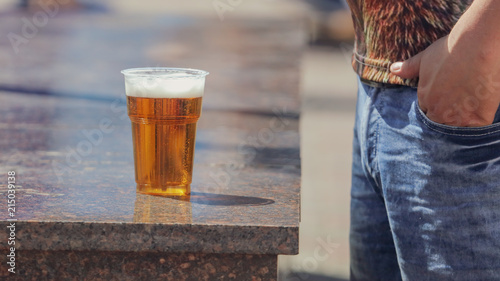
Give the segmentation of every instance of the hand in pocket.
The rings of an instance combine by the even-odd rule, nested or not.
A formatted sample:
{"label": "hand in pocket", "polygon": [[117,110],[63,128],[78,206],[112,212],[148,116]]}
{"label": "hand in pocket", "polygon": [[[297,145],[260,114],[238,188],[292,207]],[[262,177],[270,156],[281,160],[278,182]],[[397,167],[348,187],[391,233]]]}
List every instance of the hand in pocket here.
{"label": "hand in pocket", "polygon": [[419,105],[428,118],[435,122],[452,126],[465,127],[477,127],[492,124],[500,102],[500,56],[486,56],[482,46],[471,40],[463,37],[453,41],[451,35],[439,39],[422,52],[403,62],[396,62],[391,67],[391,72],[403,78],[412,78],[419,77],[418,94]]}

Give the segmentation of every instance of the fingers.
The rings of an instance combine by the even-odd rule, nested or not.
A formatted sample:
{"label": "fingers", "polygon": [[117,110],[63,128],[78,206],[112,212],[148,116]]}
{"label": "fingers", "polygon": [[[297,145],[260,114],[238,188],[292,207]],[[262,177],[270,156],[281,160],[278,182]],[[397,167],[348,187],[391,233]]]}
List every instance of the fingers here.
{"label": "fingers", "polygon": [[402,78],[409,79],[418,77],[419,75],[421,59],[423,54],[423,52],[422,52],[405,61],[401,62],[396,62],[391,65],[390,69],[392,74],[396,75]]}

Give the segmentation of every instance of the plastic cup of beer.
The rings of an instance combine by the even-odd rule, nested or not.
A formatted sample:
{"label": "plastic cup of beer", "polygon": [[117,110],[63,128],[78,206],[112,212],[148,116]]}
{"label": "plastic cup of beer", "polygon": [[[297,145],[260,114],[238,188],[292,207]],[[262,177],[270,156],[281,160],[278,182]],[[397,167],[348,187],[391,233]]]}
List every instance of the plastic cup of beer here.
{"label": "plastic cup of beer", "polygon": [[196,130],[196,125],[201,113],[205,79],[208,72],[202,70],[179,68],[151,67],[147,68],[135,68],[123,70],[127,100],[127,106],[128,114],[131,120],[135,169],[135,177],[138,193],[168,196],[182,196],[189,195],[192,177]]}

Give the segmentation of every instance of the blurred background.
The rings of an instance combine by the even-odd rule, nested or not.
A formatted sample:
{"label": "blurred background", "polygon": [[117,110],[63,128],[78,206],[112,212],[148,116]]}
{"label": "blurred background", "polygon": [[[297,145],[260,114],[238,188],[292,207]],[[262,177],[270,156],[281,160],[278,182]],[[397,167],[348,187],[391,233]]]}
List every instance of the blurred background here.
{"label": "blurred background", "polygon": [[[350,61],[354,36],[350,13],[344,0],[232,0],[233,8],[221,15],[214,6],[227,0],[201,1],[148,0],[136,1],[110,0],[60,0],[68,13],[112,13],[149,15],[170,14],[182,16],[187,15],[201,19],[217,20],[230,24],[231,20],[240,18],[257,20],[262,17],[294,16],[302,22],[307,34],[307,45],[302,58],[300,89],[302,103],[301,110],[301,129],[302,185],[301,203],[300,254],[296,256],[280,256],[279,261],[280,280],[348,280],[349,270],[349,250],[348,246],[351,145],[356,93],[356,77],[350,66]],[[41,0],[1,0],[0,5],[0,16],[36,12]],[[12,58],[6,59],[9,53],[0,51],[0,66],[11,67],[5,61],[16,62]],[[0,34],[4,43],[8,34]],[[43,71],[35,66],[29,67],[35,71]],[[168,50],[175,53],[183,50]],[[317,250],[321,248],[321,256]]]}

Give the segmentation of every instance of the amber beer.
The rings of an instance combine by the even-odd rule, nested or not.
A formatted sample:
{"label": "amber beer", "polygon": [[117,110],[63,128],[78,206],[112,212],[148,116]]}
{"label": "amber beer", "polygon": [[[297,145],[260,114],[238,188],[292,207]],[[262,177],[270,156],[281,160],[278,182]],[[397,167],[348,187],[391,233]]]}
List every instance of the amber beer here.
{"label": "amber beer", "polygon": [[[128,114],[131,120],[135,166],[135,175],[138,192],[148,194],[178,196],[190,194],[190,185],[192,181],[192,177],[196,129],[196,125],[201,113],[205,72],[194,70],[162,68],[154,68],[154,71],[150,71],[145,74],[143,69],[125,70]],[[134,80],[134,76],[127,78],[127,72],[140,71],[141,76]],[[143,79],[148,79],[149,83],[144,83]]]}

